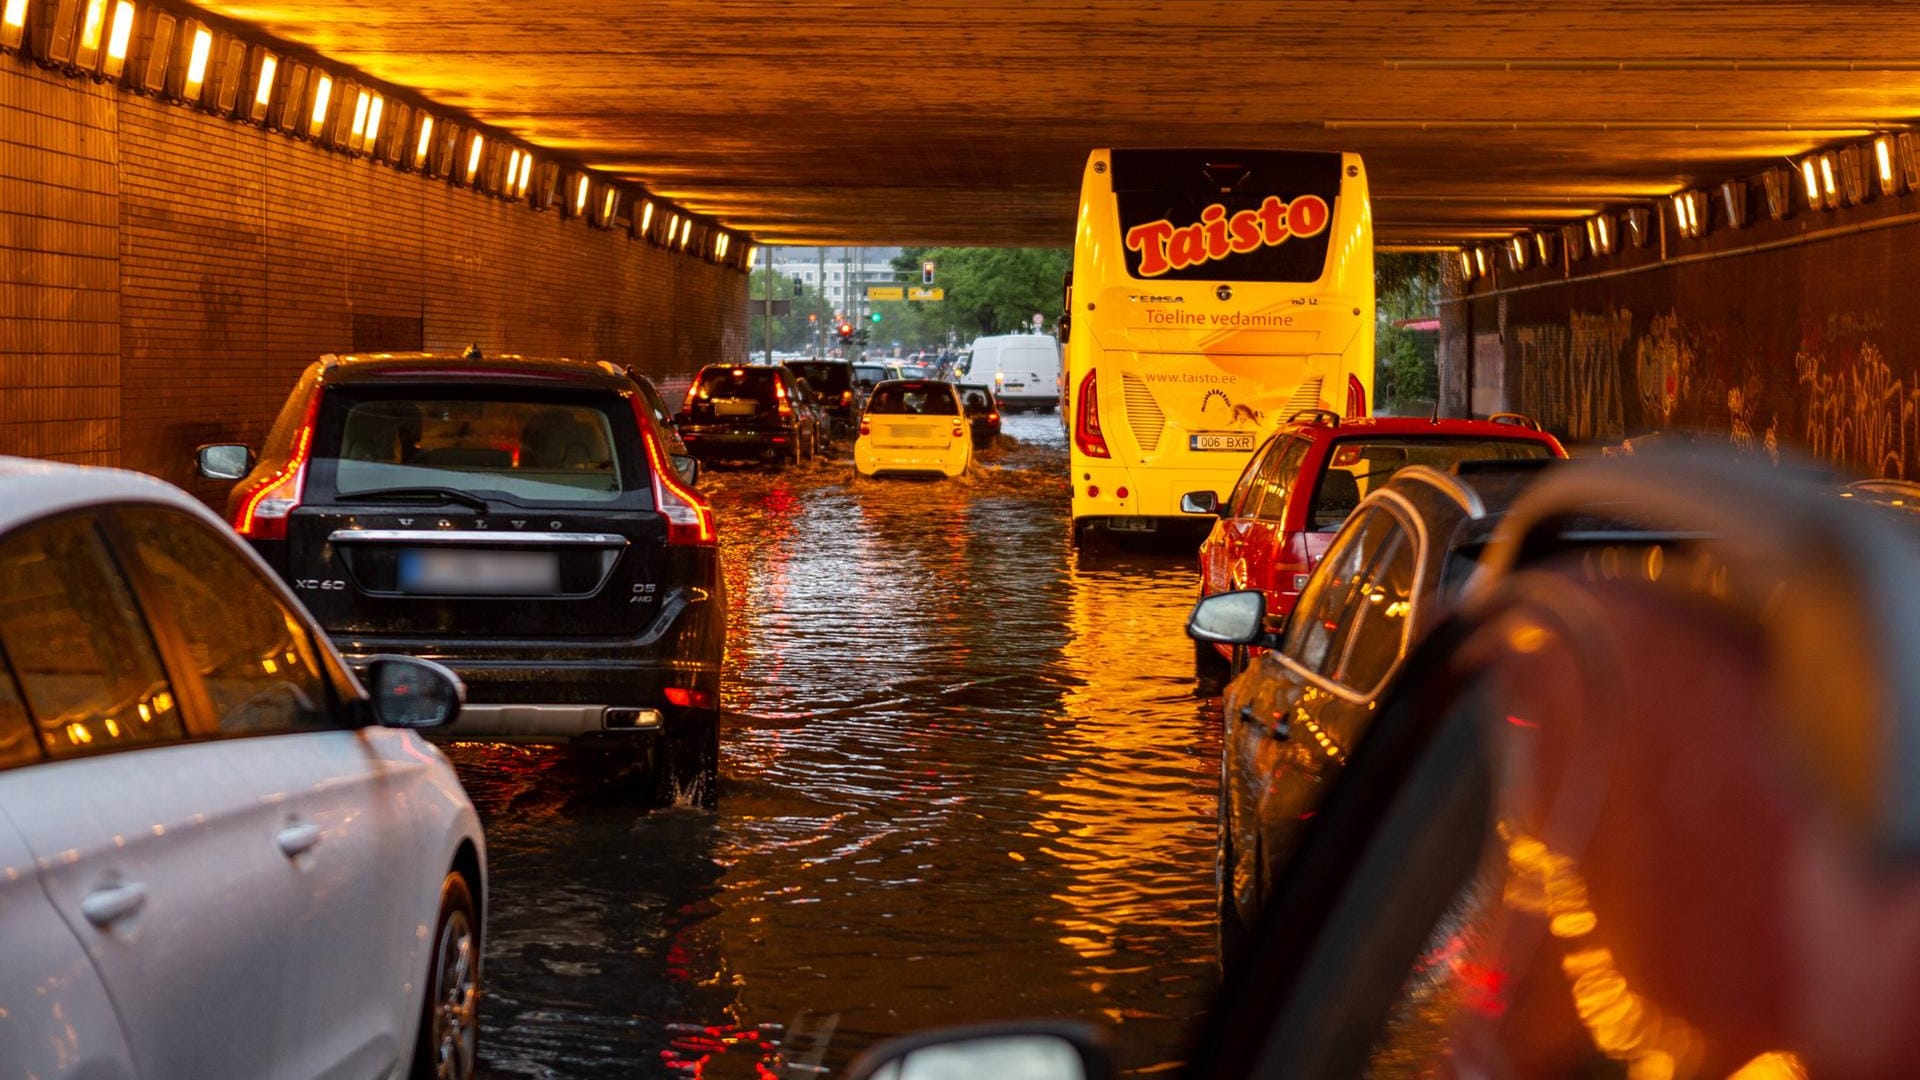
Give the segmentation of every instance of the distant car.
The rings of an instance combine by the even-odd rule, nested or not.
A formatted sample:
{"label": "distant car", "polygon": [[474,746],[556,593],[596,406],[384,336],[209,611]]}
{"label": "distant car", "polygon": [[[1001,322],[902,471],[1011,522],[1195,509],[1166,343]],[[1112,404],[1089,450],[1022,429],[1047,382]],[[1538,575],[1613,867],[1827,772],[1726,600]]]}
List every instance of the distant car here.
{"label": "distant car", "polygon": [[369,656],[364,683],[356,680],[287,587],[194,498],[140,474],[0,458],[0,822],[0,1062],[19,1077],[473,1077],[487,883],[481,826],[449,763],[414,731],[457,719],[462,687],[447,669],[402,656]]}
{"label": "distant car", "polygon": [[957,388],[961,395],[965,411],[970,425],[975,449],[986,449],[1001,432],[1002,424],[999,403],[991,386],[982,384],[960,384]]}
{"label": "distant car", "polygon": [[662,440],[677,475],[687,485],[696,484],[698,477],[698,462],[688,451],[674,423],[674,412],[664,396],[650,379],[629,367],[626,373],[634,382],[655,424],[655,430]]}
{"label": "distant car", "polygon": [[676,473],[643,392],[625,371],[608,363],[469,355],[328,356],[308,367],[276,421],[257,464],[243,445],[202,447],[199,471],[210,478],[241,479],[227,501],[230,521],[293,587],[352,662],[363,666],[385,652],[416,653],[454,668],[469,687],[469,704],[445,734],[452,738],[566,745],[643,768],[659,798],[684,792],[709,802],[717,789],[720,683],[726,607],[712,509]]}
{"label": "distant car", "polygon": [[[1444,470],[1460,460],[1565,458],[1561,444],[1526,417],[1506,413],[1498,420],[1402,418],[1343,419],[1329,411],[1313,410],[1290,417],[1254,454],[1226,499],[1213,492],[1192,492],[1182,499],[1182,510],[1219,517],[1199,549],[1201,597],[1245,588],[1265,592],[1271,618],[1279,619],[1291,611],[1307,579],[1350,512],[1366,494],[1383,485],[1401,468],[1417,463]],[[1205,683],[1221,681],[1245,666],[1247,652],[1197,644],[1195,676]]]}
{"label": "distant car", "polygon": [[694,456],[706,461],[763,461],[790,464],[805,462],[819,452],[819,424],[815,417],[795,407],[795,386],[798,377],[785,366],[707,365],[697,374],[675,419],[681,436]]}
{"label": "distant car", "polygon": [[959,477],[972,461],[972,435],[958,392],[951,383],[926,380],[893,380],[877,385],[862,416],[855,448],[855,468],[860,476],[910,475]]}
{"label": "distant car", "polygon": [[808,441],[812,448],[810,457],[830,455],[835,436],[835,430],[830,399],[816,391],[812,385],[803,377],[796,375],[793,382],[791,402],[796,412],[800,414],[809,428]]}
{"label": "distant car", "polygon": [[861,362],[852,365],[855,377],[855,385],[870,394],[875,385],[895,377],[889,367],[882,364]]}
{"label": "distant car", "polygon": [[[1246,646],[1270,640],[1274,647],[1224,690],[1217,868],[1222,953],[1233,952],[1278,875],[1284,874],[1296,840],[1392,688],[1402,657],[1449,612],[1508,506],[1542,473],[1533,461],[1462,463],[1456,476],[1418,465],[1405,468],[1362,500],[1324,553],[1283,633],[1270,635],[1265,629],[1266,603],[1257,590],[1215,594],[1198,602],[1187,630],[1198,642]],[[1628,551],[1642,550],[1648,541],[1617,529],[1600,532],[1599,539]],[[1593,541],[1584,533],[1570,532],[1555,537],[1564,549]]]}
{"label": "distant car", "polygon": [[787,367],[806,380],[811,388],[819,394],[831,420],[835,439],[849,437],[853,431],[866,396],[857,384],[856,369],[851,363],[835,360],[800,360],[788,362]]}

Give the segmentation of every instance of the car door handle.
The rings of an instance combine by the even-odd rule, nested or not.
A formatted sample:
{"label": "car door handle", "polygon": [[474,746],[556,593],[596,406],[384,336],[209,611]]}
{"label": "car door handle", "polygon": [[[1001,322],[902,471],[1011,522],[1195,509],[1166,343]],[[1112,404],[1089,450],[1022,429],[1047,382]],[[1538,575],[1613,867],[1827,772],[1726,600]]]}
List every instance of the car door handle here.
{"label": "car door handle", "polygon": [[276,844],[283,854],[289,857],[293,857],[312,849],[321,840],[321,831],[319,826],[311,824],[299,824],[285,828],[276,834]]}
{"label": "car door handle", "polygon": [[128,882],[119,885],[101,888],[87,894],[81,901],[81,911],[85,918],[95,926],[104,928],[134,913],[144,905],[147,895],[146,887],[142,883]]}

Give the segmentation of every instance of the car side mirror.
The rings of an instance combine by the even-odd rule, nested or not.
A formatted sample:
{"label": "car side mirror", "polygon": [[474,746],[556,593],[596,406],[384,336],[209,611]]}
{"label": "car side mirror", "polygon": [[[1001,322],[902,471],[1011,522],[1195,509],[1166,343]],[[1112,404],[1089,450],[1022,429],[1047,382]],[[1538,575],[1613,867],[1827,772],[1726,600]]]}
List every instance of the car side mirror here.
{"label": "car side mirror", "polygon": [[1264,594],[1258,590],[1241,590],[1203,597],[1195,606],[1187,623],[1187,634],[1195,640],[1206,643],[1237,645],[1257,645],[1266,637],[1267,604]]}
{"label": "car side mirror", "polygon": [[858,1057],[845,1073],[847,1080],[947,1080],[954,1077],[1017,1077],[1023,1080],[1111,1080],[1115,1070],[1104,1041],[1096,1030],[1081,1024],[1032,1022],[943,1029],[882,1042]]}
{"label": "car side mirror", "polygon": [[686,454],[672,454],[670,457],[673,468],[683,483],[689,486],[696,484],[699,474],[699,463],[697,458]]}
{"label": "car side mirror", "polygon": [[1180,498],[1180,508],[1183,513],[1198,515],[1220,515],[1221,507],[1217,493],[1210,491],[1188,492]]}
{"label": "car side mirror", "polygon": [[456,719],[467,695],[464,683],[454,672],[440,664],[405,655],[375,655],[368,662],[362,679],[370,694],[370,703],[375,720],[384,727],[426,729],[446,726]]}
{"label": "car side mirror", "polygon": [[242,444],[205,444],[196,449],[196,471],[203,478],[218,480],[238,480],[246,476],[253,468],[255,459],[250,449]]}

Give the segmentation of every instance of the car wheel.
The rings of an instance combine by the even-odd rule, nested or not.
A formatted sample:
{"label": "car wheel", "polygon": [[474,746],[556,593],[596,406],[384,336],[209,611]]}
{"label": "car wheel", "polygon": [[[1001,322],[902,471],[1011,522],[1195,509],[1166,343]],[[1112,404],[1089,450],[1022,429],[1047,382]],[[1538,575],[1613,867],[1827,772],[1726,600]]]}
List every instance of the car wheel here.
{"label": "car wheel", "polygon": [[479,976],[480,950],[477,911],[470,885],[462,873],[453,870],[443,880],[439,913],[433,933],[423,1010],[411,1074],[412,1080],[472,1080],[476,1073],[480,991]]}
{"label": "car wheel", "polygon": [[717,714],[697,732],[668,740],[655,765],[655,799],[661,805],[684,803],[704,809],[713,809],[718,802],[719,723]]}

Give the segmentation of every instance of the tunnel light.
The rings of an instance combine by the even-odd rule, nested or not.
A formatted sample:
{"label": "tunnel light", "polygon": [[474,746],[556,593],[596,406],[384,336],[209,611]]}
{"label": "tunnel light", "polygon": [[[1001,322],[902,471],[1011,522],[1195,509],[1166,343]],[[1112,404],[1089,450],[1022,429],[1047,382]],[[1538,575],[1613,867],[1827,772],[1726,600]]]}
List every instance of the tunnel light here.
{"label": "tunnel light", "polygon": [[74,52],[73,65],[82,72],[90,73],[97,69],[106,30],[106,19],[109,6],[108,0],[87,0],[80,22],[80,30]]}
{"label": "tunnel light", "polygon": [[1533,241],[1538,260],[1543,267],[1553,263],[1556,253],[1556,245],[1557,239],[1554,233],[1547,231],[1539,231],[1534,234]]}
{"label": "tunnel light", "polygon": [[1817,160],[1820,174],[1823,207],[1828,210],[1836,209],[1839,204],[1839,194],[1836,180],[1834,155],[1830,152],[1821,154]]}
{"label": "tunnel light", "polygon": [[506,180],[504,192],[508,197],[513,197],[514,193],[518,186],[523,152],[517,148],[510,148],[506,168]]}
{"label": "tunnel light", "polygon": [[1769,217],[1774,221],[1783,220],[1791,214],[1791,195],[1792,181],[1789,171],[1780,167],[1771,167],[1762,172],[1761,179],[1768,206]]}
{"label": "tunnel light", "polygon": [[462,177],[462,182],[470,185],[474,184],[478,175],[485,142],[484,135],[477,131],[470,134]]}
{"label": "tunnel light", "polygon": [[528,196],[532,175],[534,160],[531,152],[527,151],[522,153],[515,182],[513,194],[515,199],[524,199]]}
{"label": "tunnel light", "polygon": [[308,137],[318,139],[323,136],[332,96],[333,82],[331,76],[324,72],[316,72],[310,81],[309,106],[306,111],[308,117],[305,132]]}
{"label": "tunnel light", "polygon": [[530,190],[528,200],[531,207],[536,211],[542,212],[553,208],[557,200],[561,181],[562,169],[556,162],[544,161],[533,167]]}
{"label": "tunnel light", "polygon": [[1509,265],[1513,271],[1523,271],[1527,269],[1530,261],[1531,249],[1523,236],[1514,236],[1509,239],[1506,246]]}
{"label": "tunnel light", "polygon": [[618,189],[609,186],[606,190],[600,209],[598,224],[604,228],[610,228],[614,222],[618,207],[619,194]]}
{"label": "tunnel light", "polygon": [[1627,208],[1622,214],[1626,225],[1626,236],[1635,248],[1645,248],[1650,241],[1652,232],[1651,223],[1651,212],[1647,206],[1635,206]]}
{"label": "tunnel light", "polygon": [[677,236],[679,229],[679,217],[677,213],[670,215],[666,227],[664,241],[666,245],[671,246]]}
{"label": "tunnel light", "polygon": [[413,169],[424,171],[428,161],[431,149],[435,122],[433,116],[423,110],[418,113],[417,134],[414,139],[410,163]]}
{"label": "tunnel light", "polygon": [[[49,66],[65,66],[74,63],[74,57],[81,0],[40,0],[35,13],[33,31],[28,36],[28,42],[36,59]],[[20,15],[24,24],[27,14],[27,5],[22,4]],[[0,9],[0,23],[5,21],[8,9]]]}
{"label": "tunnel light", "polygon": [[134,77],[133,88],[147,94],[158,94],[165,88],[169,57],[173,48],[177,19],[170,13],[156,9],[149,9]]}
{"label": "tunnel light", "polygon": [[585,214],[591,191],[591,177],[587,174],[581,173],[576,175],[573,185],[572,197],[570,202],[571,210],[569,217],[579,217]]}
{"label": "tunnel light", "polygon": [[1483,276],[1488,273],[1488,264],[1484,248],[1476,247],[1472,249],[1476,271],[1478,275]]}
{"label": "tunnel light", "polygon": [[385,101],[382,95],[375,93],[370,96],[369,105],[361,147],[370,155],[377,148],[385,110]]}
{"label": "tunnel light", "polygon": [[101,62],[100,75],[107,79],[118,79],[124,70],[131,44],[136,14],[134,4],[129,0],[118,0],[113,6],[113,14],[107,31],[105,53]]}
{"label": "tunnel light", "polygon": [[311,69],[305,64],[290,60],[279,63],[280,73],[276,90],[268,111],[267,125],[284,133],[297,135],[300,131],[307,90],[312,76]]}
{"label": "tunnel light", "polygon": [[1671,198],[1676,228],[1681,236],[1687,238],[1696,238],[1701,235],[1699,207],[1693,191],[1676,192]]}
{"label": "tunnel light", "polygon": [[1809,209],[1820,209],[1821,202],[1816,159],[1813,154],[1802,159],[1800,166]]}
{"label": "tunnel light", "polygon": [[1729,226],[1734,229],[1743,229],[1747,226],[1749,187],[1745,180],[1726,180],[1719,186],[1722,206]]}
{"label": "tunnel light", "polygon": [[205,84],[214,43],[213,34],[206,26],[190,19],[185,40],[187,58],[179,88],[179,96],[189,102],[198,101]]}
{"label": "tunnel light", "polygon": [[246,42],[231,34],[221,36],[216,47],[215,58],[208,81],[209,87],[204,96],[207,107],[217,115],[230,117],[234,115],[243,86],[250,86]]}
{"label": "tunnel light", "polygon": [[1844,147],[1836,154],[1842,197],[1845,205],[1862,205],[1867,201],[1873,189],[1869,187],[1867,176],[1866,151],[1862,145],[1856,144]]}
{"label": "tunnel light", "polygon": [[1905,190],[1910,191],[1920,190],[1920,137],[1912,133],[1901,133],[1895,140],[1895,155],[1896,166],[1902,177]]}
{"label": "tunnel light", "polygon": [[324,141],[330,148],[346,150],[351,148],[356,116],[356,107],[360,91],[358,84],[350,79],[337,80],[332,89],[332,97],[335,103],[331,119],[324,132]]}
{"label": "tunnel light", "polygon": [[643,205],[637,228],[638,234],[648,235],[652,225],[655,208],[651,200],[646,200]]}
{"label": "tunnel light", "polygon": [[4,5],[0,7],[0,49],[11,52],[18,52],[24,36],[27,13],[27,0],[4,0]]}
{"label": "tunnel light", "polygon": [[462,131],[459,125],[448,122],[437,123],[434,144],[427,163],[427,175],[437,178],[444,177],[453,178],[458,170],[458,153],[462,138]]}
{"label": "tunnel light", "polygon": [[1471,250],[1463,248],[1459,253],[1460,267],[1463,281],[1471,282],[1475,276],[1475,265]]}
{"label": "tunnel light", "polygon": [[1574,262],[1583,260],[1587,253],[1584,228],[1577,224],[1570,223],[1561,227],[1559,240],[1568,260]]}
{"label": "tunnel light", "polygon": [[680,239],[680,246],[684,251],[691,237],[694,224],[692,217],[688,217],[684,222]]}
{"label": "tunnel light", "polygon": [[348,149],[359,150],[365,145],[368,115],[371,109],[372,95],[368,90],[363,89],[356,91],[354,109],[348,141]]}
{"label": "tunnel light", "polygon": [[1894,166],[1894,140],[1891,135],[1883,134],[1876,137],[1873,144],[1876,176],[1880,192],[1884,196],[1893,196],[1900,193],[1900,183],[1901,179]]}
{"label": "tunnel light", "polygon": [[750,245],[747,249],[745,259],[746,268],[750,271],[755,268],[760,249],[758,245]]}

